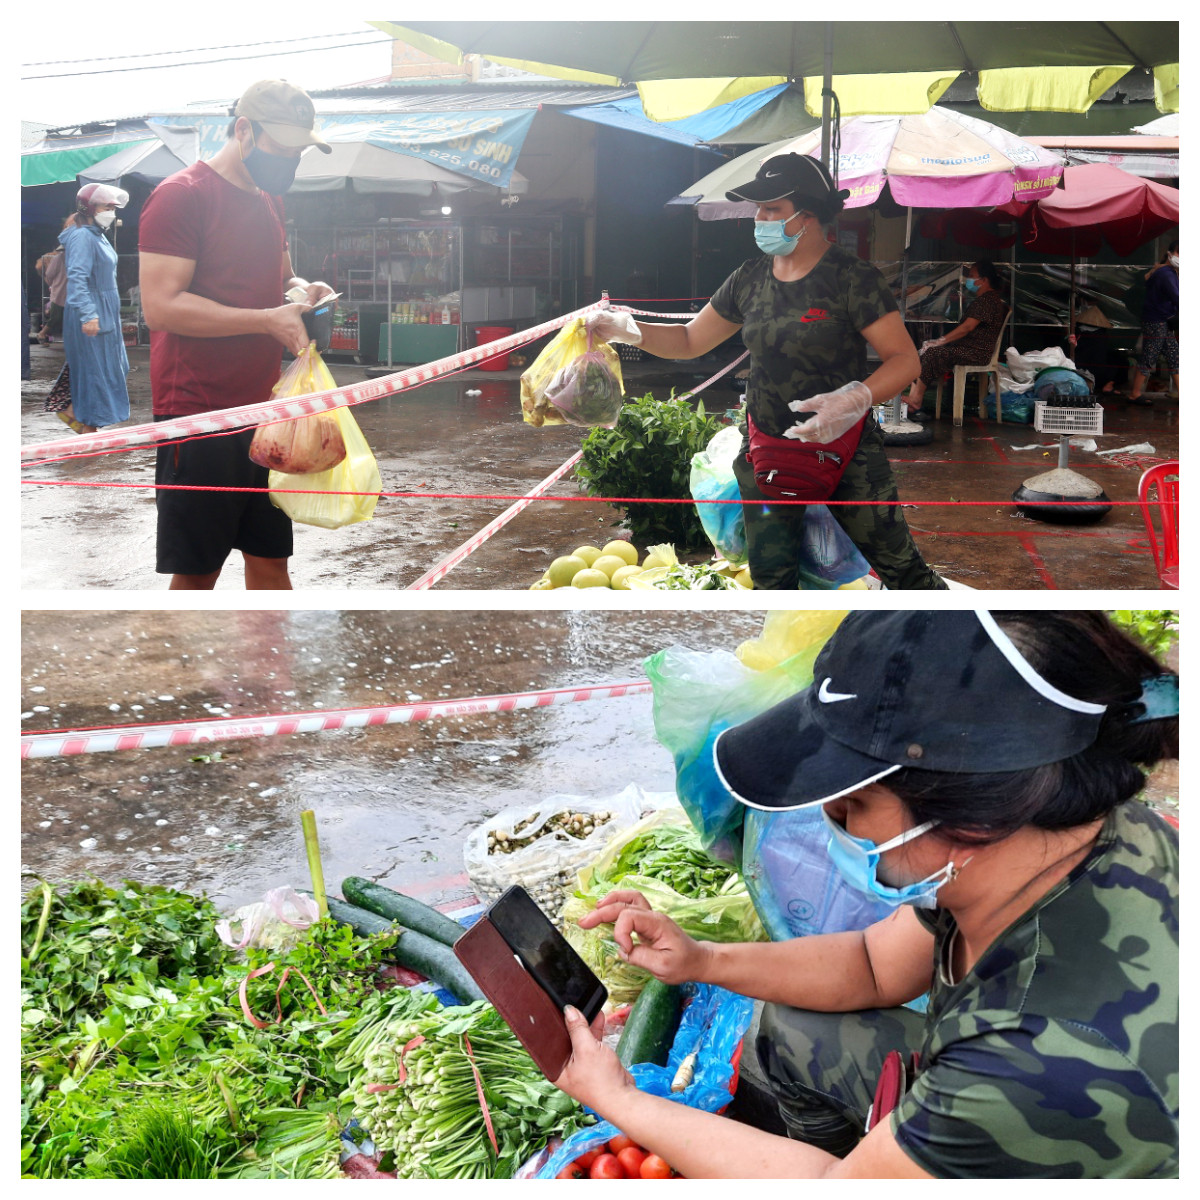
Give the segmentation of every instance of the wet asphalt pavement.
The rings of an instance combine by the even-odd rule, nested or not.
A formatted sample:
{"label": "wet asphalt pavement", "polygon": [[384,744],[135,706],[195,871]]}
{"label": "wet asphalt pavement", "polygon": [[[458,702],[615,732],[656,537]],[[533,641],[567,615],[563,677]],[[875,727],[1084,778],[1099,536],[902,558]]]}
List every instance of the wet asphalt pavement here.
{"label": "wet asphalt pavement", "polygon": [[[1117,505],[1096,525],[1066,526],[1023,518],[1009,501],[1015,487],[1057,464],[1056,440],[1025,425],[997,424],[969,415],[960,429],[941,419],[931,445],[889,448],[903,501],[995,501],[994,505],[907,508],[904,512],[926,561],[952,579],[977,589],[1146,589],[1158,586],[1139,509]],[[519,419],[519,370],[472,371],[354,409],[379,462],[385,490],[522,496],[578,450],[583,431],[569,427],[533,429]],[[154,573],[155,512],[151,488],[24,486],[22,498],[23,588],[164,590],[167,580]],[[512,501],[382,498],[374,520],[332,532],[297,524],[292,576],[296,588],[403,590],[508,507]],[[570,499],[582,495],[568,474],[434,586],[436,590],[527,589],[554,558],[588,542],[601,545],[619,532],[617,512],[600,502]],[[1178,458],[1178,401],[1159,396],[1150,410],[1108,401],[1098,451],[1151,443],[1153,454],[1107,457],[1078,448],[1070,452],[1070,467],[1100,484],[1111,501],[1133,501],[1143,469],[1153,462]],[[82,483],[153,483],[153,451],[141,449],[32,469],[24,478]],[[22,385],[22,444],[62,437],[66,428],[41,411],[41,401],[63,362],[61,347],[34,347],[34,380]],[[710,377],[731,355],[685,365],[646,361],[626,368],[628,394],[681,392]],[[130,352],[131,424],[150,421],[148,350]],[[735,405],[739,390],[726,378],[703,395],[709,412]],[[220,590],[241,589],[240,557],[234,553],[217,585]],[[330,364],[341,385],[365,378],[361,366]],[[967,412],[974,412],[974,393],[969,388]]]}
{"label": "wet asphalt pavement", "polygon": [[[93,873],[110,883],[129,878],[207,892],[221,907],[236,907],[279,885],[307,886],[299,813],[311,807],[316,813],[327,882],[333,892],[349,874],[364,875],[439,904],[469,894],[462,863],[462,840],[486,817],[509,805],[535,803],[553,794],[611,797],[633,782],[650,791],[673,791],[672,756],[655,741],[649,694],[501,714],[484,714],[373,728],[25,761],[23,765],[22,868],[55,881]],[[26,612],[23,624],[22,731],[270,714],[444,699],[641,679],[643,658],[676,642],[700,650],[735,647],[762,630],[759,614],[443,611],[416,612]]]}

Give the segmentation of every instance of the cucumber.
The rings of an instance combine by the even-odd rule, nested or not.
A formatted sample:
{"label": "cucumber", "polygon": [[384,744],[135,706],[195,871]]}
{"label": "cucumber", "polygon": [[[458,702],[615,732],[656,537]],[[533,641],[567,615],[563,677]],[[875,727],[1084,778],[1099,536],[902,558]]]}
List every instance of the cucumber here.
{"label": "cucumber", "polygon": [[352,876],[343,880],[341,890],[346,900],[359,907],[395,921],[407,929],[414,930],[451,947],[464,930],[456,922],[423,903],[367,879]]}
{"label": "cucumber", "polygon": [[349,926],[361,936],[399,932],[397,943],[386,953],[396,962],[445,987],[463,1004],[486,998],[449,947],[417,931],[401,928],[391,920],[332,897],[327,897],[329,913],[338,922]]}
{"label": "cucumber", "polygon": [[681,986],[667,985],[652,978],[645,986],[632,1006],[617,1047],[618,1058],[625,1067],[641,1062],[651,1062],[665,1067],[681,1014],[683,994]]}

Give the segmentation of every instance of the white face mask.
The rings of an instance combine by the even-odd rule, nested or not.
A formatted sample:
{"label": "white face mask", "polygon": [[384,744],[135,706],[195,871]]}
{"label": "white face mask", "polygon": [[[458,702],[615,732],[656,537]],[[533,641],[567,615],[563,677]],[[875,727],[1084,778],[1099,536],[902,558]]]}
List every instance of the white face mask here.
{"label": "white face mask", "polygon": [[1178,269],[1179,265],[1179,255],[1168,255],[1168,263],[1174,268]]}
{"label": "white face mask", "polygon": [[116,218],[116,214],[114,210],[97,211],[94,218],[95,223],[103,229],[108,229],[114,222]]}

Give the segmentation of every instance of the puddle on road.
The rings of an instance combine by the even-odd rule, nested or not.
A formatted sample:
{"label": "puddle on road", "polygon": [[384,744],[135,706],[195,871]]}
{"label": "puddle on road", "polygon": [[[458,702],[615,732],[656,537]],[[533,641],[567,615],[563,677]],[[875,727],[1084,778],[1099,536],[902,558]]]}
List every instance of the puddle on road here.
{"label": "puddle on road", "polygon": [[[93,873],[108,881],[133,878],[207,892],[224,908],[245,902],[282,883],[303,884],[307,876],[298,823],[302,809],[316,810],[328,883],[359,873],[438,901],[463,894],[461,846],[467,833],[492,812],[560,793],[599,797],[617,793],[632,781],[653,792],[673,789],[672,759],[654,738],[649,694],[501,714],[481,714],[386,727],[28,761],[23,768],[22,867],[55,880]],[[762,628],[759,614],[417,612],[309,612],[27,613],[23,624],[23,730],[249,716],[474,696],[621,681],[642,676],[642,659],[673,643],[730,650]]]}

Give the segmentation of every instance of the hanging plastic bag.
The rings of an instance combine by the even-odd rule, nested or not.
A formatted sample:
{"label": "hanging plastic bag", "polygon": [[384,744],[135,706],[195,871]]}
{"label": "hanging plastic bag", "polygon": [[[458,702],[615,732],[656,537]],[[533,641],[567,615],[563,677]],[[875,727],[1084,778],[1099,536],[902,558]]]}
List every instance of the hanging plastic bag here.
{"label": "hanging plastic bag", "polygon": [[583,318],[576,318],[561,329],[521,378],[521,400],[523,420],[534,426],[569,424],[584,427],[614,428],[623,402],[624,390],[619,358],[610,344],[601,341],[592,342]]}
{"label": "hanging plastic bag", "polygon": [[[259,426],[249,447],[249,458],[258,465],[286,474],[310,475],[326,471],[344,460],[347,452],[342,432],[334,412],[328,411],[308,416]],[[277,398],[300,396],[334,389],[338,386],[311,341],[303,352],[288,367],[272,390],[272,395]]]}
{"label": "hanging plastic bag", "polygon": [[[220,919],[214,926],[216,934],[224,944],[236,949],[251,947],[285,951],[301,940],[305,932],[319,920],[319,909],[314,899],[300,894],[290,887],[286,886],[273,889],[264,894],[262,901],[240,907],[231,918]],[[233,923],[240,923],[240,927],[235,934]]]}
{"label": "hanging plastic bag", "polygon": [[269,478],[272,502],[296,522],[332,529],[371,519],[382,487],[378,465],[357,423],[346,406],[330,410],[339,427],[346,449],[345,458],[335,466],[317,474],[293,475],[271,470]]}
{"label": "hanging plastic bag", "polygon": [[[665,1066],[648,1063],[634,1064],[629,1070],[639,1091],[666,1098],[700,1111],[719,1112],[728,1105],[737,1087],[743,1042],[753,1018],[754,1002],[749,998],[709,984],[687,984],[689,996]],[[571,1162],[591,1150],[596,1150],[623,1131],[605,1120],[577,1131],[559,1145],[541,1165],[534,1177],[553,1180]],[[693,1054],[688,1081],[685,1063]],[[683,1084],[678,1091],[673,1089],[677,1082]]]}
{"label": "hanging plastic bag", "polygon": [[844,613],[812,614],[829,619],[828,626],[816,625],[808,648],[764,670],[752,669],[728,651],[701,652],[674,645],[645,660],[645,671],[653,686],[653,718],[657,739],[673,755],[676,771],[676,794],[710,855],[732,862],[739,862],[744,807],[732,796],[716,774],[713,759],[713,744],[719,732],[753,717],[810,684],[813,659]]}
{"label": "hanging plastic bag", "polygon": [[870,566],[824,504],[810,504],[805,510],[799,567],[798,588],[805,590],[830,590],[862,579],[870,573]]}
{"label": "hanging plastic bag", "polygon": [[[612,839],[637,822],[645,811],[673,801],[672,795],[647,793],[633,783],[615,796],[596,798],[557,794],[531,805],[504,809],[477,826],[464,841],[464,864],[475,893],[485,902],[494,902],[507,887],[518,884],[524,887],[551,919],[556,919],[581,867],[594,860]],[[562,815],[592,816],[577,828],[563,827]]]}
{"label": "hanging plastic bag", "polygon": [[737,426],[731,426],[717,433],[703,450],[691,457],[690,492],[696,503],[697,512],[706,534],[718,553],[732,564],[745,563],[747,556],[745,524],[741,503],[710,503],[714,501],[741,500],[733,465],[743,441],[742,431]]}

